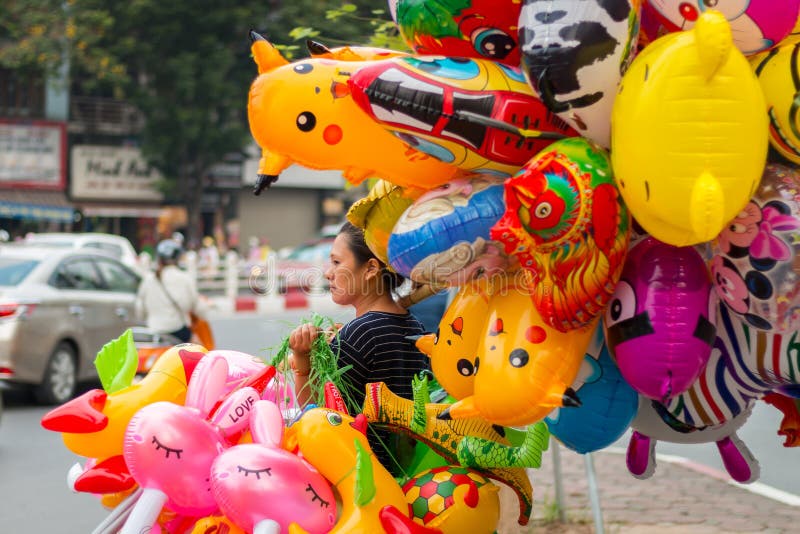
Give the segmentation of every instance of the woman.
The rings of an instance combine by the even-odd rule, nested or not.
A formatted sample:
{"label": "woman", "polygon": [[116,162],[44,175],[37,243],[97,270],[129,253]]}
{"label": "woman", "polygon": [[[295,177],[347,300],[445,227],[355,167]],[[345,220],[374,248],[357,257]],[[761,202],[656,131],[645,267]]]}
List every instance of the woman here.
{"label": "woman", "polygon": [[189,342],[192,334],[190,327],[191,321],[188,313],[193,312],[200,316],[199,295],[189,275],[177,267],[177,261],[182,251],[180,245],[172,240],[162,240],[156,247],[157,267],[155,273],[150,275],[140,284],[136,301],[136,316],[146,320],[146,326],[154,332],[172,335],[182,342]]}
{"label": "woman", "polygon": [[[331,265],[324,274],[330,285],[331,298],[337,304],[354,306],[356,317],[341,328],[330,341],[332,352],[338,355],[339,367],[352,366],[343,376],[353,397],[347,408],[353,413],[360,412],[363,404],[366,383],[383,381],[395,393],[408,399],[412,398],[411,378],[428,368],[428,359],[406,338],[424,333],[421,324],[393,299],[393,292],[404,279],[391,271],[370,251],[365,242],[362,230],[346,222],[334,241],[330,255]],[[291,331],[289,345],[292,351],[292,366],[295,376],[295,389],[300,403],[308,402],[309,390],[306,386],[310,369],[310,354],[312,343],[321,333],[313,324],[304,324]],[[368,436],[376,455],[387,468],[395,467],[380,443],[397,440],[396,436],[382,432]]]}

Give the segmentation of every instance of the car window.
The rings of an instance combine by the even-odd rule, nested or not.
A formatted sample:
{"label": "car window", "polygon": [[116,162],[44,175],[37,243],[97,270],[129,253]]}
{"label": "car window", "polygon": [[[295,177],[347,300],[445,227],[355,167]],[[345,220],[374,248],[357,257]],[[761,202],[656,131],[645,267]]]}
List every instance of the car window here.
{"label": "car window", "polygon": [[97,259],[96,264],[105,282],[107,288],[112,291],[116,291],[132,293],[137,293],[140,278],[132,272],[121,265],[109,260]]}
{"label": "car window", "polygon": [[121,246],[112,243],[98,242],[89,242],[84,245],[84,248],[89,248],[98,249],[106,252],[118,259],[122,258],[123,251]]}
{"label": "car window", "polygon": [[4,258],[0,260],[0,286],[13,286],[18,284],[41,262],[34,260],[22,259],[18,258]]}
{"label": "car window", "polygon": [[63,289],[94,290],[105,290],[103,281],[93,263],[90,259],[80,259],[62,263],[57,269],[53,281],[53,286]]}

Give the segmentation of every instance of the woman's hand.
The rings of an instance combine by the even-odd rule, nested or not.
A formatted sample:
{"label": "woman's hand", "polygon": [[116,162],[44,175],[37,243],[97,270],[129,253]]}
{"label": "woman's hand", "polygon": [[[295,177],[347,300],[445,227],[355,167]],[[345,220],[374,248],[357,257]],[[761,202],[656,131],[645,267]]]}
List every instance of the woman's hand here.
{"label": "woman's hand", "polygon": [[307,374],[310,368],[310,354],[313,342],[319,336],[320,332],[319,328],[310,323],[306,323],[297,327],[290,333],[289,340],[289,347],[293,354],[293,367],[296,372]]}

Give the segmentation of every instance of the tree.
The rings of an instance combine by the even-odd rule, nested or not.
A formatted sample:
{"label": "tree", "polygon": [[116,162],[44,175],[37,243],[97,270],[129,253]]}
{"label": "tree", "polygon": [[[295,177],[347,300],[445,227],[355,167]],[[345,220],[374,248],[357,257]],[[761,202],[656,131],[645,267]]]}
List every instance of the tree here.
{"label": "tree", "polygon": [[173,198],[187,199],[190,241],[199,238],[200,204],[210,168],[232,152],[239,152],[251,141],[246,116],[247,91],[257,72],[250,56],[248,30],[254,28],[286,47],[307,36],[302,31],[289,33],[298,23],[307,28],[325,28],[331,44],[365,44],[379,24],[374,22],[374,1],[360,0],[351,5],[313,0],[294,0],[290,2],[275,0],[175,0],[168,2],[153,0],[5,0],[0,8],[0,65],[15,68],[35,68],[54,73],[68,56],[73,80],[87,90],[105,88],[135,105],[143,113],[146,122],[139,139],[144,157],[165,176],[165,191]]}

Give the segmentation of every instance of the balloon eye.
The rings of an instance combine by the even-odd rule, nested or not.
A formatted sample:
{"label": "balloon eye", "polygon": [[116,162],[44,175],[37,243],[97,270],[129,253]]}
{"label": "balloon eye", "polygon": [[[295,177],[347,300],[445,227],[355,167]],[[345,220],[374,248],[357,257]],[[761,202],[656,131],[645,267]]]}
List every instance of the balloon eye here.
{"label": "balloon eye", "polygon": [[703,0],[703,3],[706,7],[711,8],[715,7],[718,3],[718,0]]}
{"label": "balloon eye", "polygon": [[296,122],[298,129],[304,132],[308,132],[314,129],[316,125],[316,118],[314,114],[310,112],[306,111],[298,115]]}
{"label": "balloon eye", "polygon": [[523,349],[519,348],[512,350],[509,356],[509,361],[512,366],[516,368],[520,368],[525,366],[529,360],[529,355],[527,351]]}
{"label": "balloon eye", "polygon": [[314,68],[312,64],[306,63],[303,63],[296,65],[293,70],[297,73],[300,74],[306,74],[312,72]]}
{"label": "balloon eye", "polygon": [[438,344],[440,332],[440,331],[437,327],[437,329],[434,335],[434,345]]}
{"label": "balloon eye", "polygon": [[327,414],[327,419],[329,423],[333,426],[338,426],[342,424],[342,418],[341,414],[334,412],[332,412]]}
{"label": "balloon eye", "polygon": [[495,28],[480,28],[472,32],[472,40],[477,51],[484,56],[497,59],[503,59],[515,48],[516,44],[514,40],[504,32]]}
{"label": "balloon eye", "polygon": [[464,359],[459,359],[456,365],[458,371],[461,376],[468,377],[474,374],[474,368],[472,363],[468,360]]}
{"label": "balloon eye", "polygon": [[540,219],[548,217],[552,212],[552,205],[548,202],[544,202],[535,208],[535,216]]}
{"label": "balloon eye", "polygon": [[607,326],[632,317],[635,315],[637,305],[635,292],[632,286],[627,282],[622,279],[618,284],[611,302],[609,303],[606,315],[606,322]]}

